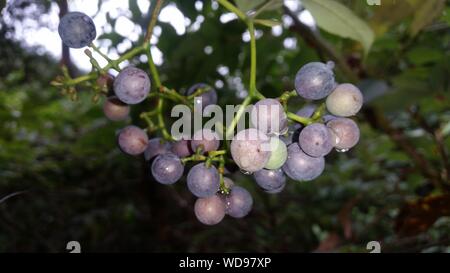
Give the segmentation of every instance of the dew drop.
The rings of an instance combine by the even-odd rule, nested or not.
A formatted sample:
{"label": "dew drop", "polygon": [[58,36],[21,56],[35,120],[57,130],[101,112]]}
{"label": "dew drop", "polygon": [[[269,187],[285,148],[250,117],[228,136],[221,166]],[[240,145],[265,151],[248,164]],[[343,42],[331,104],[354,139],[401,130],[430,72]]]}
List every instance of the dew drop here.
{"label": "dew drop", "polygon": [[344,153],[350,150],[348,149],[342,149],[336,148],[336,151],[340,153]]}

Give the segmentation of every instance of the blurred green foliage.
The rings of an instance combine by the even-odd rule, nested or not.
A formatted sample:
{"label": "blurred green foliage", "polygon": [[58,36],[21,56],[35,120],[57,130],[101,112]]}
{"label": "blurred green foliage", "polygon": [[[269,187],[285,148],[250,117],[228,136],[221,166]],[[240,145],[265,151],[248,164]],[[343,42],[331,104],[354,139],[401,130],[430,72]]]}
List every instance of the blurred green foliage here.
{"label": "blurred green foliage", "polygon": [[[335,153],[328,157],[325,173],[312,183],[289,182],[283,193],[271,196],[258,189],[251,177],[235,172],[231,177],[250,191],[254,198],[254,208],[250,215],[240,220],[227,218],[217,226],[207,227],[198,223],[193,214],[194,197],[185,189],[184,180],[173,186],[161,186],[149,177],[149,167],[143,160],[122,155],[116,146],[115,132],[128,122],[109,123],[102,114],[101,105],[92,103],[89,87],[79,91],[79,101],[73,102],[48,84],[59,72],[58,61],[14,39],[15,25],[0,20],[0,251],[29,251],[64,252],[67,241],[78,240],[85,252],[107,251],[196,252],[246,251],[279,252],[330,251],[366,252],[366,242],[375,240],[382,242],[382,251],[400,251],[431,252],[450,251],[450,212],[443,210],[430,210],[429,214],[437,217],[426,229],[415,231],[426,220],[419,217],[411,225],[405,208],[427,196],[439,196],[448,203],[449,180],[448,151],[450,144],[450,2],[441,0],[425,1],[382,1],[382,6],[369,6],[363,1],[340,0],[342,4],[366,22],[375,33],[375,41],[366,57],[360,43],[319,30],[325,40],[330,42],[357,78],[367,100],[365,110],[357,117],[362,133],[359,145],[347,153]],[[159,68],[164,84],[180,91],[199,81],[213,84],[220,79],[224,84],[224,88],[218,88],[220,103],[237,103],[235,79],[239,78],[246,84],[249,76],[249,45],[241,40],[246,26],[237,20],[221,24],[220,17],[225,11],[204,0],[200,11],[195,8],[195,1],[166,1],[175,4],[192,24],[200,15],[205,18],[199,29],[179,36],[170,24],[158,22],[162,30],[157,46],[163,54],[164,62]],[[273,35],[270,28],[259,26],[262,36],[257,40],[258,58],[257,87],[267,97],[279,96],[284,90],[292,90],[295,73],[305,62],[329,59],[292,27],[285,27],[279,36]],[[43,13],[49,12],[50,2],[21,0],[2,8],[2,14],[9,13],[16,23],[24,20],[23,11],[34,4]],[[129,0],[130,19],[144,29],[150,16],[142,13],[135,1]],[[279,5],[275,5],[260,18],[281,20],[284,11]],[[126,39],[113,30],[98,37],[115,45]],[[297,98],[289,104],[293,111],[299,109],[305,102]],[[349,76],[338,67],[337,73],[339,81],[347,81]],[[285,48],[285,39],[296,39],[295,48]],[[227,66],[229,73],[225,75],[218,73],[218,66]],[[148,104],[133,108],[136,113],[153,106]],[[113,27],[117,18],[107,15],[107,20]],[[236,1],[246,9],[249,1]],[[213,49],[210,55],[204,53],[207,45]],[[424,159],[426,165],[415,159],[414,154]],[[139,119],[135,123],[144,126]]]}

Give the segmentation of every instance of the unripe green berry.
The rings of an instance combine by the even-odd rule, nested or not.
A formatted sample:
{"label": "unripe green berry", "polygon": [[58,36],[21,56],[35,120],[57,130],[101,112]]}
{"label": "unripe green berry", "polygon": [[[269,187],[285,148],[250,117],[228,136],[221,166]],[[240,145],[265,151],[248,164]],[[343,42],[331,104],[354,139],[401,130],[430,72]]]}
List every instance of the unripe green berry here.
{"label": "unripe green berry", "polygon": [[284,142],[282,141],[277,137],[271,137],[270,141],[270,145],[271,155],[268,161],[265,166],[266,169],[270,169],[272,170],[280,168],[285,162],[287,158],[287,148]]}
{"label": "unripe green berry", "polygon": [[347,83],[338,85],[336,89],[327,97],[326,104],[328,110],[331,114],[342,117],[346,117],[353,116],[358,113],[362,106],[363,102],[363,96],[360,90],[356,86]]}

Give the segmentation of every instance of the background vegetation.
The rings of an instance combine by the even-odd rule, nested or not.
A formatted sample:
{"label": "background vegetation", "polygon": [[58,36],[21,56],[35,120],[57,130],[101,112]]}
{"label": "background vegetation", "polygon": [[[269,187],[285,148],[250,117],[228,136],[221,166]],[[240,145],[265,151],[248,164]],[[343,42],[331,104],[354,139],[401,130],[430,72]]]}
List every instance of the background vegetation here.
{"label": "background vegetation", "polygon": [[[115,132],[127,123],[110,123],[103,116],[100,103],[91,103],[92,93],[88,87],[79,91],[79,98],[75,103],[48,84],[60,73],[59,63],[67,64],[74,75],[80,74],[65,51],[61,60],[56,60],[41,48],[27,46],[14,36],[21,21],[34,20],[41,28],[46,26],[41,19],[55,3],[41,0],[2,1],[1,5],[0,36],[0,252],[64,252],[67,241],[79,240],[83,251],[214,252],[254,251],[263,252],[308,252],[313,251],[366,252],[367,241],[381,241],[382,251],[419,252],[450,252],[450,168],[448,151],[450,144],[450,3],[444,0],[381,0],[381,6],[371,6],[364,1],[348,0],[334,1],[344,5],[370,27],[368,32],[362,25],[351,23],[352,28],[339,29],[343,17],[320,6],[321,0],[302,1],[318,22],[320,28],[310,28],[297,18],[303,7],[292,10],[276,2],[261,18],[283,21],[282,33],[275,35],[269,27],[258,26],[258,89],[269,98],[293,89],[293,79],[298,69],[308,61],[333,60],[337,63],[338,80],[356,82],[364,93],[367,102],[357,118],[362,134],[360,143],[348,153],[333,153],[327,160],[326,170],[320,178],[310,183],[289,182],[282,194],[268,195],[258,189],[252,178],[236,172],[231,178],[251,191],[254,199],[254,210],[243,220],[227,218],[217,226],[207,227],[197,221],[193,213],[194,198],[182,182],[169,187],[154,182],[149,176],[149,167],[143,160],[126,156],[116,148]],[[220,16],[228,11],[207,0],[201,10],[196,8],[196,1],[165,1],[176,6],[192,24],[202,15],[205,19],[198,29],[179,35],[169,23],[157,22],[162,31],[157,44],[163,55],[163,63],[158,67],[165,85],[180,91],[199,81],[215,84],[218,79],[224,84],[218,91],[221,103],[236,103],[240,80],[246,84],[249,73],[249,45],[242,40],[246,26],[237,20],[221,23]],[[136,1],[129,0],[130,19],[144,29],[150,17],[138,8]],[[111,40],[111,48],[126,39],[112,28],[99,40]],[[292,101],[290,107],[294,112],[306,102],[299,99]],[[265,1],[236,1],[243,10],[246,4],[259,5]],[[62,15],[67,9],[66,1],[56,1]],[[144,103],[135,113],[154,106]],[[219,73],[218,67],[228,67],[227,73]],[[116,19],[108,16],[108,23],[114,26]],[[146,126],[136,116],[133,122]],[[205,46],[213,49],[209,55],[205,53]],[[99,0],[98,7],[107,2]]]}

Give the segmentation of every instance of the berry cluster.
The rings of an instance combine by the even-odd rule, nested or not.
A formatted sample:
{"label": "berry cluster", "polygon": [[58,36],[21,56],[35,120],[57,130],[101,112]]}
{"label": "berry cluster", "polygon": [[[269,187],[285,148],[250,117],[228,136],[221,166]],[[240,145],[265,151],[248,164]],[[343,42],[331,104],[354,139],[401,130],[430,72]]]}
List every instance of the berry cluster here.
{"label": "berry cluster", "polygon": [[[253,176],[258,186],[268,193],[272,194],[282,192],[286,183],[286,176],[297,181],[309,181],[315,179],[323,172],[325,165],[324,157],[334,149],[344,152],[356,145],[359,139],[359,129],[355,122],[348,117],[355,115],[362,108],[363,98],[358,88],[351,84],[336,84],[334,75],[332,62],[326,63],[314,62],[305,65],[298,72],[295,78],[295,91],[286,92],[278,98],[265,98],[259,93],[259,99],[252,108],[250,114],[251,127],[236,133],[229,144],[226,139],[221,142],[219,134],[209,129],[202,129],[194,133],[191,140],[182,139],[177,141],[163,134],[163,138],[156,137],[149,140],[148,134],[153,130],[145,130],[133,125],[126,126],[117,134],[118,145],[123,152],[132,156],[143,155],[150,166],[151,174],[157,182],[167,185],[173,184],[182,179],[189,162],[195,162],[186,175],[187,186],[190,192],[198,198],[193,209],[197,218],[203,224],[212,225],[219,223],[226,214],[235,218],[242,218],[250,212],[253,204],[253,198],[247,190],[237,185],[226,175],[225,160],[231,158],[242,172]],[[113,78],[100,69],[96,84],[107,86],[112,81],[114,95],[107,97],[103,106],[104,116],[113,121],[123,120],[128,117],[131,105],[139,104],[154,93],[160,100],[164,98],[158,90],[150,92],[152,84],[148,75],[144,70],[130,66],[119,70],[117,77]],[[95,36],[95,26],[90,18],[80,12],[71,12],[62,18],[59,28],[60,37],[67,46],[76,48],[90,45]],[[207,84],[199,83],[189,88],[185,95],[174,92],[175,101],[202,107],[217,104],[217,92]],[[287,100],[295,94],[309,101],[326,100],[322,105],[317,107],[310,103],[303,107],[295,114],[287,111]]]}

